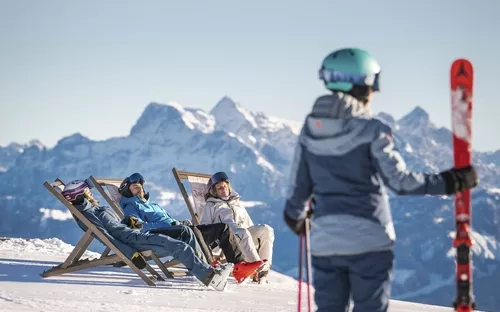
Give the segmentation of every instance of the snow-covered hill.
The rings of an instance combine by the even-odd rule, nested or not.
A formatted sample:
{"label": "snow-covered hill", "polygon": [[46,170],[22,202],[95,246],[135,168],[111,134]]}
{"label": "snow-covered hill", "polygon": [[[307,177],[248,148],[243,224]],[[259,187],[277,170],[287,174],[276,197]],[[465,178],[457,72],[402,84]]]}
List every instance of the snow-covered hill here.
{"label": "snow-covered hill", "polygon": [[[0,312],[86,311],[107,311],[204,312],[251,312],[281,312],[297,310],[297,296],[298,284],[296,280],[276,272],[271,272],[269,278],[270,283],[259,285],[248,282],[239,285],[231,278],[229,287],[223,292],[217,292],[202,286],[192,277],[178,277],[173,280],[158,283],[157,287],[150,287],[144,284],[140,278],[128,268],[115,268],[111,266],[104,266],[44,279],[39,276],[41,272],[63,261],[73,248],[59,239],[33,240],[11,239],[0,242]],[[398,301],[391,301],[390,312],[417,312],[425,311],[430,312],[453,311],[449,308]],[[86,257],[98,256],[98,254],[86,253]],[[306,311],[305,301],[302,310]]]}

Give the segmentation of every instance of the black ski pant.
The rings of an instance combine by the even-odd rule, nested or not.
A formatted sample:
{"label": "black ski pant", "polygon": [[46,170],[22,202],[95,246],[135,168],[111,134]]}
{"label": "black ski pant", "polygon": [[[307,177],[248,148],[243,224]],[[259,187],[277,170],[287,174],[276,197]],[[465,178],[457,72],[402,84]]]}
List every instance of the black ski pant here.
{"label": "black ski pant", "polygon": [[[205,224],[196,226],[196,228],[200,231],[207,246],[212,249],[219,245],[225,256],[228,263],[237,263],[245,260],[238,243],[238,239],[227,224],[221,223],[216,223],[214,224]],[[183,234],[182,230],[177,227],[170,227],[152,230],[149,232],[160,233],[179,240]],[[193,229],[195,226],[188,226]]]}
{"label": "black ski pant", "polygon": [[237,263],[245,260],[240,249],[237,238],[231,230],[227,224],[221,223],[216,223],[214,224],[205,224],[196,226],[200,231],[207,245],[211,248],[215,248],[216,244],[220,247],[224,254],[228,263]]}

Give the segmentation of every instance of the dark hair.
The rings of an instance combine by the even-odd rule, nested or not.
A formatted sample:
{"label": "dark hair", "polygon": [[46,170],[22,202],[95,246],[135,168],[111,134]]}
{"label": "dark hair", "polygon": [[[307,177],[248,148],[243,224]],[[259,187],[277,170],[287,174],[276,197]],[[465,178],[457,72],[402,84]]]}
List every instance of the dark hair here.
{"label": "dark hair", "polygon": [[351,95],[359,101],[364,103],[365,104],[368,102],[370,94],[375,91],[373,91],[372,87],[368,86],[356,85],[354,85],[350,91],[344,93]]}

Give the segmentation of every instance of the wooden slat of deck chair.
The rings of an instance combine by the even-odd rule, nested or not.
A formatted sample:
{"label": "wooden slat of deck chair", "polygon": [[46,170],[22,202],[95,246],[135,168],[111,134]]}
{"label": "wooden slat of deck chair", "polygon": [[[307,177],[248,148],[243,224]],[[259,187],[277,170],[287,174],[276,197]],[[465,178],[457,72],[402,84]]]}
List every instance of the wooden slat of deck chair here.
{"label": "wooden slat of deck chair", "polygon": [[[205,202],[204,197],[207,191],[207,184],[210,179],[211,175],[207,174],[184,171],[177,170],[176,168],[173,168],[172,171],[182,195],[190,213],[194,225],[200,225],[200,215],[202,207]],[[189,195],[183,183],[183,180],[187,180],[190,185],[193,202],[190,201]],[[218,248],[209,251],[214,255],[218,255],[220,261],[223,256],[222,251]]]}
{"label": "wooden slat of deck chair", "polygon": [[[90,176],[89,178],[94,186],[112,208],[116,212],[120,218],[124,217],[123,211],[119,204],[121,197],[118,190],[122,180],[118,179],[108,178],[97,178]],[[150,256],[167,278],[174,278],[174,273],[169,271],[168,268],[180,264],[179,260],[175,259],[163,263],[155,254],[151,252]],[[186,273],[177,271],[175,275],[186,275]]]}
{"label": "wooden slat of deck chair", "polygon": [[[109,264],[120,261],[124,261],[144,282],[150,286],[156,286],[156,284],[129,259],[99,230],[86,218],[68,201],[63,197],[61,193],[64,183],[58,178],[54,183],[45,182],[44,185],[48,191],[54,195],[58,200],[66,206],[73,216],[82,222],[88,229],[68,257],[63,263],[44,272],[40,275],[43,277],[55,276],[76,271]],[[98,259],[88,260],[89,259],[80,260],[80,258],[87,249],[93,239],[93,235],[97,236],[114,254],[102,256]],[[147,263],[146,268],[153,276],[159,280],[165,280]],[[149,252],[144,252],[143,255],[145,256],[149,255]]]}

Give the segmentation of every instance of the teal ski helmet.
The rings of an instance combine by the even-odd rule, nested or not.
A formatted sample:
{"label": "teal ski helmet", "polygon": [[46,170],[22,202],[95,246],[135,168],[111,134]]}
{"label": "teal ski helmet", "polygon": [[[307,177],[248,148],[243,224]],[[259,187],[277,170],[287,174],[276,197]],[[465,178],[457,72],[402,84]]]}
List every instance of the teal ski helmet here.
{"label": "teal ski helmet", "polygon": [[323,61],[319,74],[319,78],[324,82],[327,89],[334,91],[349,92],[356,86],[367,87],[374,91],[380,91],[379,78],[381,69],[379,64],[369,52],[356,48],[345,48],[330,53]]}

